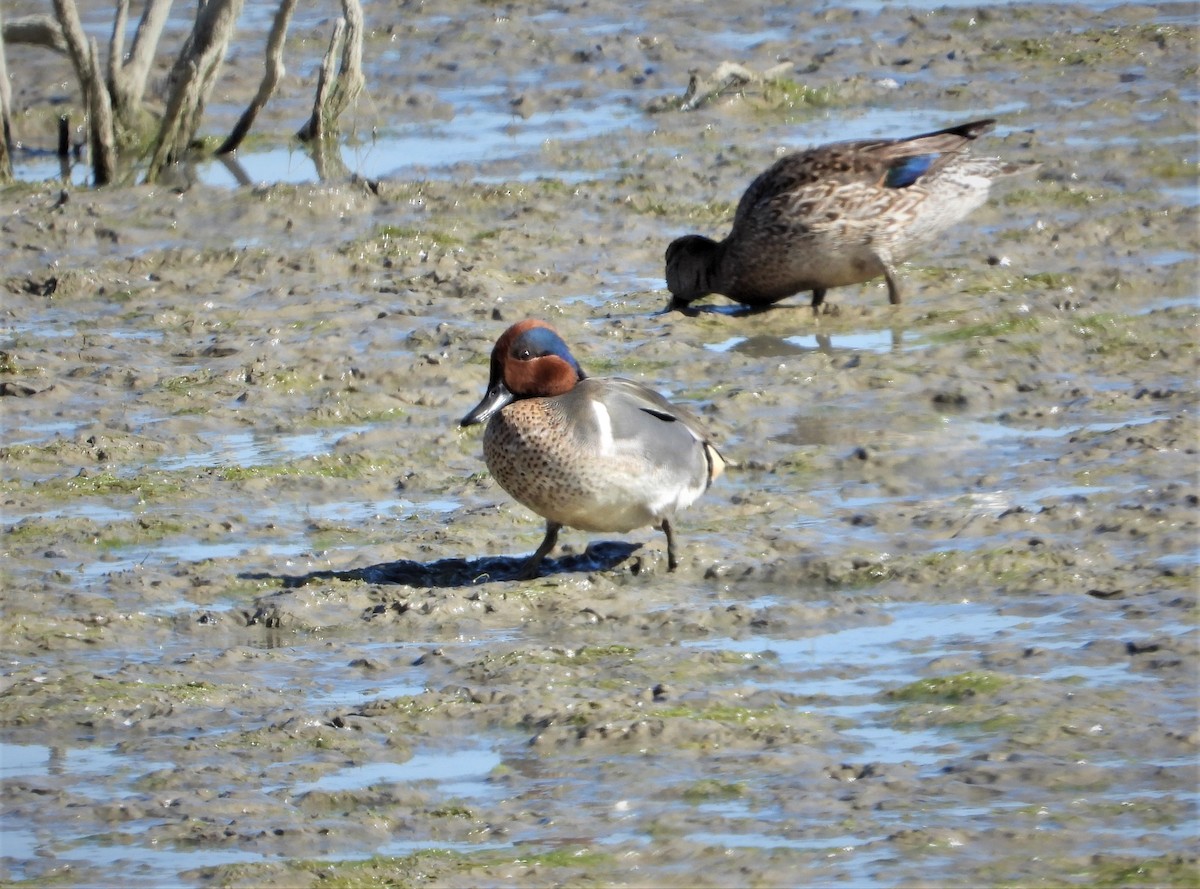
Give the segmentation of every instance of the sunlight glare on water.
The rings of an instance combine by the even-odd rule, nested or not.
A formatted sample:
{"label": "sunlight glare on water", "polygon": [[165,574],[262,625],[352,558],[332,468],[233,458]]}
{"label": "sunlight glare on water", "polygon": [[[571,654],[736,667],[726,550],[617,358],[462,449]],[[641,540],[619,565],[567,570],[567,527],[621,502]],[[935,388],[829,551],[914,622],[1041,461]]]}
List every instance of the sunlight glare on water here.
{"label": "sunlight glare on water", "polygon": [[488,773],[502,762],[501,756],[493,747],[444,752],[419,752],[403,763],[379,762],[345,768],[310,783],[298,785],[293,792],[299,794],[315,791],[333,792],[359,789],[379,784],[436,781],[443,791],[455,796],[491,795],[495,793],[486,781]]}
{"label": "sunlight glare on water", "polygon": [[831,354],[842,351],[888,352],[899,348],[916,349],[916,345],[903,344],[897,331],[889,330],[832,335],[812,334],[781,337],[762,335],[749,337],[735,336],[719,342],[705,344],[704,349],[715,352],[737,352],[753,357],[800,355],[810,352],[819,351]]}
{"label": "sunlight glare on water", "polygon": [[776,656],[782,666],[798,669],[796,678],[769,684],[791,694],[811,696],[819,700],[835,699],[836,703],[813,705],[822,712],[849,720],[854,727],[845,733],[863,742],[867,760],[933,765],[941,758],[934,751],[948,739],[937,730],[898,730],[877,721],[887,709],[876,702],[879,695],[891,688],[903,686],[922,673],[928,660],[961,651],[974,652],[982,640],[993,640],[1019,632],[1022,644],[1046,647],[1076,644],[1073,640],[1063,639],[1056,630],[1064,621],[1055,614],[1038,618],[1000,613],[981,604],[966,602],[957,604],[904,603],[886,608],[892,622],[849,628],[801,639],[779,639],[761,635],[740,639],[721,638],[683,643],[690,647],[761,655],[770,653]]}

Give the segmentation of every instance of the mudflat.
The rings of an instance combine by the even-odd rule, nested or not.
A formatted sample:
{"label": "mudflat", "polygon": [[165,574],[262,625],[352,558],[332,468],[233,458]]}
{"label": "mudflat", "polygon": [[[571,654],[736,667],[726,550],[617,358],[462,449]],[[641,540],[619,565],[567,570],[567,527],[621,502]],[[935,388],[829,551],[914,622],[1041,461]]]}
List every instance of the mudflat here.
{"label": "mudflat", "polygon": [[[170,183],[106,188],[29,179],[4,189],[0,619],[5,657],[0,685],[1,879],[15,885],[359,886],[1195,885],[1197,870],[1197,28],[1192,5],[831,6],[805,12],[750,0],[719,22],[680,1],[502,6],[433,2],[367,6],[367,94],[347,122],[346,176],[320,183],[287,136],[302,121],[329,22],[313,14],[295,27],[289,76],[238,163],[277,165],[241,187],[215,162],[184,168]],[[723,236],[743,188],[782,151],[843,138],[908,135],[986,116],[1000,121],[976,151],[1042,167],[999,185],[985,206],[900,270],[905,303],[889,307],[882,281],[830,291],[836,311],[814,318],[805,293],[755,315],[713,296],[693,316],[665,312],[664,247],[685,232]],[[682,565],[670,574],[661,533],[563,534],[539,580],[511,580],[544,528],[487,477],[479,432],[456,423],[484,392],[490,346],[506,325],[528,316],[552,322],[589,374],[636,378],[700,413],[734,466],[676,524]],[[266,17],[252,10],[206,119],[219,132],[254,94]],[[58,56],[10,48],[21,133],[53,132],[36,110],[70,80]],[[692,74],[702,91],[726,60],[769,76],[681,108]],[[108,10],[84,3],[99,35]]]}

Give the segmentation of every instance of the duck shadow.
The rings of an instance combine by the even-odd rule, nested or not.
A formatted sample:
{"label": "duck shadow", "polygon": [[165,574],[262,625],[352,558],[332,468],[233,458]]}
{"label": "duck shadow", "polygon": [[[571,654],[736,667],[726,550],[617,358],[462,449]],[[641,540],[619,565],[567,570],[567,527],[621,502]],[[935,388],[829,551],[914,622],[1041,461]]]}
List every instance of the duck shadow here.
{"label": "duck shadow", "polygon": [[[280,581],[284,589],[294,589],[325,580],[360,580],[368,583],[441,588],[463,587],[522,579],[521,574],[528,557],[486,556],[478,559],[448,558],[427,562],[400,560],[346,570],[323,570],[294,575],[274,574],[267,572],[243,572],[238,576],[243,579]],[[568,553],[556,559],[547,558],[543,561],[538,574],[539,578],[557,574],[583,573],[608,570],[620,564],[641,548],[642,544],[616,541],[602,541],[589,545],[582,553]]]}

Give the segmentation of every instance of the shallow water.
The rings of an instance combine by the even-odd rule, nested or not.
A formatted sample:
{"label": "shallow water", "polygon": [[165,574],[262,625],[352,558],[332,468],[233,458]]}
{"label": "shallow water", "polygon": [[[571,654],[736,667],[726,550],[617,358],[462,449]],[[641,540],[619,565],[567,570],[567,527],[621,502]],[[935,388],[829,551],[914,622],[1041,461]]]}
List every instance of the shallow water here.
{"label": "shallow water", "polygon": [[502,758],[493,747],[445,752],[416,753],[404,763],[376,763],[351,767],[324,776],[315,782],[291,788],[291,792],[301,794],[314,790],[334,791],[360,789],[380,784],[411,782],[433,782],[437,784],[439,792],[455,798],[490,797],[494,793],[484,780],[490,771],[502,762]]}

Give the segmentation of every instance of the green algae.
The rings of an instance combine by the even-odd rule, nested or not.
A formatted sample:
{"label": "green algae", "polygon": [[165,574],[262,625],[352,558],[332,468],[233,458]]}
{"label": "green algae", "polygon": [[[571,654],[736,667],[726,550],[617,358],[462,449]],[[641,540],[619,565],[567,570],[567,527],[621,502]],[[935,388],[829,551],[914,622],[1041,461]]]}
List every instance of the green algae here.
{"label": "green algae", "polygon": [[41,496],[57,500],[94,497],[135,496],[141,501],[176,498],[183,492],[186,482],[183,475],[161,472],[153,472],[127,476],[118,475],[113,472],[103,472],[92,475],[82,473],[68,478],[56,478],[34,483],[31,487]]}
{"label": "green algae", "polygon": [[703,202],[685,202],[672,200],[652,190],[648,191],[641,189],[640,177],[629,177],[620,183],[621,187],[628,188],[633,192],[624,200],[624,205],[632,211],[646,216],[671,220],[675,224],[716,229],[731,224],[736,208],[736,202],[711,199]]}
{"label": "green algae", "polygon": [[1200,864],[1195,857],[1187,857],[1176,855],[1166,855],[1155,858],[1137,858],[1130,856],[1104,855],[1098,857],[1088,869],[1079,875],[1098,888],[1143,886],[1164,887],[1193,887],[1200,883]]}
{"label": "green algae", "polygon": [[450,818],[475,819],[475,814],[467,807],[456,805],[438,807],[429,811],[430,817],[439,818]]}
{"label": "green algae", "polygon": [[[0,725],[17,726],[62,723],[92,725],[119,724],[125,721],[147,719],[169,711],[174,706],[201,707],[221,707],[243,695],[244,689],[218,685],[201,680],[183,680],[175,682],[149,682],[88,674],[68,676],[46,682],[17,682],[0,697]],[[89,640],[93,646],[102,641],[105,631],[103,627],[93,626],[71,634],[74,639]]]}
{"label": "green algae", "polygon": [[[57,502],[96,498],[104,499],[134,497],[140,503],[188,500],[206,493],[203,483],[213,480],[230,483],[240,483],[269,480],[292,480],[315,479],[348,480],[364,479],[383,474],[400,474],[410,464],[399,454],[320,454],[279,463],[239,466],[233,465],[215,466],[199,470],[152,470],[127,475],[108,470],[94,473],[80,472],[70,476],[31,480],[0,479],[0,493],[10,496],[25,494],[47,501]],[[170,532],[170,522],[142,517],[145,539],[153,539],[156,525],[165,534]],[[19,533],[36,533],[34,525]]]}
{"label": "green algae", "polygon": [[1071,553],[1061,553],[1050,547],[1001,546],[992,548],[981,548],[968,551],[954,550],[930,554],[916,559],[921,567],[912,571],[897,560],[890,562],[897,577],[925,575],[930,583],[947,583],[961,589],[965,577],[975,577],[983,589],[1028,589],[1032,579],[1046,572],[1052,572],[1075,563]]}
{"label": "green algae", "polygon": [[1013,876],[1028,870],[1029,856],[997,860],[972,869],[972,878],[982,883],[1005,889],[1020,889],[1033,885],[1056,886],[1085,886],[1097,889],[1189,889],[1200,883],[1200,861],[1194,855],[1166,854],[1154,857],[1100,853],[1083,859],[1066,857],[1060,853],[1038,855],[1038,874],[1036,878],[1031,875]]}
{"label": "green algae", "polygon": [[43,545],[51,541],[62,541],[74,538],[94,538],[97,532],[97,527],[93,522],[69,519],[29,518],[5,528],[3,534],[8,545],[13,546]]}
{"label": "green algae", "polygon": [[561,656],[554,657],[550,662],[560,663],[589,664],[614,658],[625,660],[632,658],[637,652],[635,648],[621,644],[614,643],[609,645],[585,646],[574,650],[564,651]]}
{"label": "green algae", "polygon": [[[37,368],[23,365],[15,354],[8,349],[0,350],[0,374],[11,376],[37,372]],[[8,348],[20,348],[19,343],[11,342]]]}
{"label": "green algae", "polygon": [[1155,150],[1147,153],[1147,161],[1146,172],[1156,178],[1172,181],[1176,180],[1189,185],[1195,185],[1198,174],[1198,167],[1196,159],[1171,152],[1166,152]]}
{"label": "green algae", "polygon": [[115,550],[142,546],[181,534],[188,530],[188,526],[179,521],[151,517],[146,517],[134,523],[121,523],[120,527],[109,526],[96,538],[96,545],[103,549]]}
{"label": "green algae", "polygon": [[128,475],[105,471],[30,481],[0,480],[0,492],[12,495],[25,492],[40,498],[58,501],[85,498],[136,497],[139,503],[166,500],[186,500],[192,495],[203,495],[196,482],[213,479],[229,482],[294,479],[325,479],[348,480],[362,479],[384,473],[400,473],[408,464],[402,457],[395,455],[365,455],[361,453],[338,455],[323,454],[310,457],[301,457],[288,462],[251,465],[224,465],[201,470],[154,470]]}
{"label": "green algae", "polygon": [[300,884],[316,879],[321,887],[332,889],[366,889],[371,886],[392,889],[408,889],[455,877],[486,885],[491,869],[506,866],[518,866],[541,880],[568,881],[570,885],[590,885],[588,871],[599,869],[610,871],[617,865],[617,858],[612,853],[592,851],[589,847],[571,844],[543,851],[483,849],[471,852],[432,848],[401,856],[376,856],[360,860],[293,859],[284,864],[268,863],[226,865],[195,871],[209,884],[225,887],[287,883]]}
{"label": "green algae", "polygon": [[826,83],[816,86],[789,78],[770,78],[763,81],[760,91],[747,96],[752,105],[760,112],[768,112],[775,114],[786,112],[787,119],[807,119],[830,109],[850,106],[858,94],[851,83],[837,85]]}
{"label": "green algae", "polygon": [[497,655],[487,655],[478,662],[481,668],[489,670],[503,670],[526,664],[549,665],[583,665],[616,656],[626,659],[635,651],[625,646],[614,645],[579,650],[555,648],[536,650],[516,650]]}
{"label": "green algae", "polygon": [[1082,338],[1089,350],[1101,355],[1116,353],[1125,354],[1131,346],[1139,345],[1139,339],[1128,316],[1114,313],[1103,313],[1072,319],[1072,330]]}
{"label": "green algae", "polygon": [[397,455],[356,454],[344,455],[319,454],[284,463],[249,466],[232,466],[218,467],[213,470],[218,477],[225,481],[240,481],[262,479],[299,478],[358,479],[384,473],[393,473],[408,465],[406,460]]}
{"label": "green algae", "polygon": [[742,798],[747,795],[748,789],[745,782],[724,782],[713,779],[705,779],[696,782],[686,788],[681,795],[684,801],[694,805],[718,801]]}
{"label": "green algae", "polygon": [[1022,316],[1001,318],[996,320],[956,326],[948,330],[928,332],[926,335],[930,341],[940,343],[948,343],[1028,333],[1036,333],[1044,322],[1036,316]]}
{"label": "green algae", "polygon": [[791,725],[790,712],[778,707],[749,708],[725,705],[674,705],[659,707],[652,711],[655,716],[666,719],[705,720],[743,727],[785,727]]}
{"label": "green algae", "polygon": [[1009,64],[1026,65],[1035,64],[1053,67],[1095,66],[1104,63],[1111,64],[1116,60],[1140,61],[1141,55],[1152,49],[1163,50],[1169,44],[1195,46],[1197,30],[1179,25],[1158,23],[1136,25],[1100,30],[1091,29],[1073,32],[1058,32],[1052,37],[1009,37],[990,40],[984,44],[984,55]]}
{"label": "green algae", "polygon": [[459,238],[446,232],[434,229],[425,229],[387,224],[379,227],[374,236],[385,250],[390,243],[442,248],[462,246],[464,242]]}
{"label": "green algae", "polygon": [[[1044,183],[1038,183],[1037,187],[1031,186],[1010,188],[998,199],[1001,205],[1015,209],[1030,208],[1044,213],[1049,206],[1074,210],[1089,210],[1094,208],[1097,203],[1107,201],[1124,201],[1125,197],[1110,191],[1104,191],[1094,187],[1083,187],[1064,184],[1049,187]],[[1023,229],[1015,229],[1002,233],[1005,238],[1026,236],[1027,232]]]}
{"label": "green algae", "polygon": [[892,699],[903,702],[958,703],[971,698],[991,695],[1010,684],[1011,680],[998,674],[968,672],[960,674],[935,678],[921,679],[900,688],[888,691],[887,696]]}
{"label": "green algae", "polygon": [[285,863],[262,863],[223,865],[193,872],[207,883],[222,887],[265,885],[303,885],[315,880],[328,889],[411,889],[426,884],[434,875],[470,867],[468,857],[457,852],[433,848],[403,856],[377,856],[360,860],[292,859]]}

